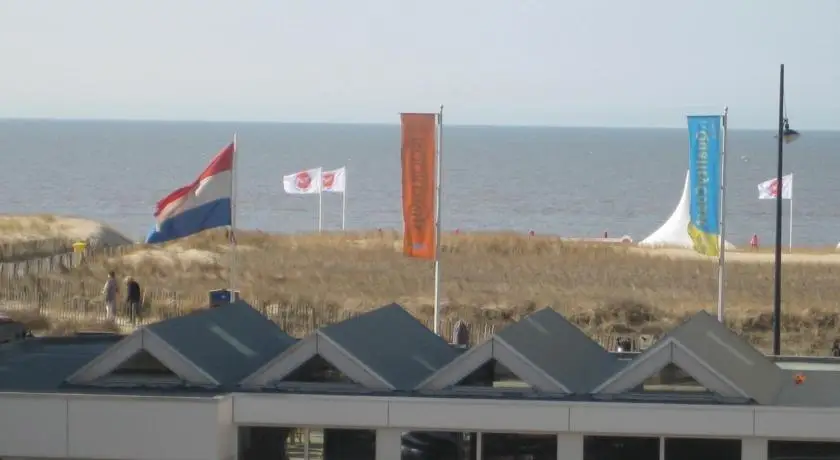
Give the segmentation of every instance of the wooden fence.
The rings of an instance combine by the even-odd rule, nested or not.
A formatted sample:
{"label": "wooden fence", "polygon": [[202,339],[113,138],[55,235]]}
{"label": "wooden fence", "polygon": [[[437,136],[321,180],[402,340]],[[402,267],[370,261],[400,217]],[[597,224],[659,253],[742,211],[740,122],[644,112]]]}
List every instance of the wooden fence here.
{"label": "wooden fence", "polygon": [[[143,313],[139,321],[132,321],[124,307],[114,320],[108,320],[101,292],[102,283],[81,280],[71,281],[36,276],[73,269],[83,263],[120,256],[134,249],[135,245],[99,248],[91,248],[82,253],[66,252],[24,260],[0,261],[0,310],[40,316],[52,323],[65,323],[80,330],[86,327],[99,328],[107,324],[123,330],[183,315],[196,309],[206,307],[209,298],[205,295],[184,295],[176,291],[156,288],[143,289]],[[250,304],[276,323],[286,332],[297,337],[305,336],[318,328],[346,320],[360,313],[341,309],[305,305],[291,306],[275,299],[248,299]],[[616,350],[618,338],[631,339],[633,348],[645,348],[651,341],[651,337],[605,334],[592,337],[607,349]],[[488,322],[470,324],[470,343],[477,343],[492,335],[505,322]],[[444,317],[441,326],[442,335],[450,341],[457,317]],[[432,319],[418,318],[431,329]]]}
{"label": "wooden fence", "polygon": [[[183,296],[174,291],[152,290],[144,291],[144,307],[140,320],[132,321],[126,306],[120,306],[116,319],[109,320],[98,286],[82,286],[81,293],[72,295],[67,282],[52,280],[40,280],[35,286],[7,285],[0,288],[0,311],[41,317],[51,323],[67,323],[68,327],[79,329],[93,329],[112,326],[122,330],[153,323],[169,318],[176,317],[207,306],[207,296]],[[308,306],[291,307],[267,300],[249,299],[249,303],[290,335],[301,337],[309,334],[318,328],[337,323],[356,316],[362,312],[351,312],[335,308],[320,308]],[[495,332],[496,325],[489,323],[470,324],[471,342],[475,343],[488,337]],[[445,318],[442,322],[442,335],[450,340],[457,318]],[[427,327],[432,328],[431,320],[420,319]]]}
{"label": "wooden fence", "polygon": [[110,258],[120,256],[134,249],[136,245],[123,245],[98,248],[90,248],[80,253],[76,253],[72,250],[42,256],[23,259],[16,258],[6,259],[0,259],[0,279],[14,279],[36,274],[42,274],[57,273],[78,267],[84,262],[94,262],[103,258]]}
{"label": "wooden fence", "polygon": [[[197,309],[206,307],[208,300],[206,296],[184,296],[174,291],[158,290],[144,290],[144,309],[139,320],[133,321],[124,307],[120,308],[115,319],[109,321],[98,285],[75,286],[77,294],[71,294],[69,282],[44,279],[30,285],[19,284],[0,286],[0,311],[41,317],[52,325],[66,323],[66,328],[75,330],[98,329],[106,326],[125,332],[136,327],[183,315]],[[277,324],[285,332],[296,337],[303,337],[322,327],[349,319],[361,313],[357,311],[348,311],[338,308],[324,308],[308,306],[287,306],[271,300],[259,299],[247,299],[251,305]],[[486,321],[470,324],[470,342],[474,344],[487,339],[500,327],[504,327],[506,323]],[[615,350],[618,338],[628,338],[633,341],[633,346],[643,348],[650,343],[648,337],[628,337],[624,335],[603,334],[592,337],[607,349]],[[454,327],[459,318],[450,316],[442,319],[441,335],[451,342]],[[428,318],[417,318],[431,329],[433,320]]]}
{"label": "wooden fence", "polygon": [[0,244],[0,261],[4,262],[8,262],[24,260],[49,256],[55,254],[60,254],[72,251],[72,243],[66,239],[51,238],[53,239],[44,239]]}

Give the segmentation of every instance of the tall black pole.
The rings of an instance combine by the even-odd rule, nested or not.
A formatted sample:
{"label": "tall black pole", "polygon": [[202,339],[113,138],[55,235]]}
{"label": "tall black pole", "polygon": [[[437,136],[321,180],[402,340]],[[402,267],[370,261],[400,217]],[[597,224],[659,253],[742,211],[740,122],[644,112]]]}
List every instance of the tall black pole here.
{"label": "tall black pole", "polygon": [[782,224],[783,154],[785,121],[784,106],[784,63],[780,68],[778,139],[776,198],[775,244],[774,279],[773,341],[773,354],[777,356],[781,354],[781,288],[782,266]]}

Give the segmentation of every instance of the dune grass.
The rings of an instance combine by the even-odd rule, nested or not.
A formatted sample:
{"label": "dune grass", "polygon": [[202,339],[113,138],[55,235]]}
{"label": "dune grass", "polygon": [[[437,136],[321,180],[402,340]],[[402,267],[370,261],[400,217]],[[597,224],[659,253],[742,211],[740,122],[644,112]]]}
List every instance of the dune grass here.
{"label": "dune grass", "polygon": [[[662,333],[700,309],[715,311],[717,295],[717,264],[703,260],[673,260],[620,245],[567,243],[558,238],[499,233],[444,235],[442,266],[443,316],[458,317],[474,323],[505,323],[548,305],[558,310],[590,333]],[[432,262],[402,257],[399,232],[379,232],[309,235],[275,235],[256,232],[238,233],[237,285],[246,299],[288,307],[310,306],[316,309],[362,311],[396,301],[426,320],[433,314],[433,279]],[[185,295],[205,296],[208,290],[227,286],[229,259],[224,231],[211,231],[166,245],[163,250],[140,245],[124,256],[102,260],[57,276],[73,282],[101,283],[110,269],[120,277],[132,274],[144,287],[167,288]],[[824,354],[840,328],[840,264],[784,264],[783,285],[785,352]],[[773,288],[773,262],[729,263],[726,288],[727,321],[732,328],[745,333],[758,347],[769,347]]]}

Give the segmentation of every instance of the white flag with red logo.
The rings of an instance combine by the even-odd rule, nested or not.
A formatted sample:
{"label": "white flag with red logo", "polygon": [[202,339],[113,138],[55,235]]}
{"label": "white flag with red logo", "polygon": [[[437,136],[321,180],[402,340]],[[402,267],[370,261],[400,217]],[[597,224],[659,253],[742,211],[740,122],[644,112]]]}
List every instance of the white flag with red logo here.
{"label": "white flag with red logo", "polygon": [[[758,184],[759,199],[774,199],[778,196],[779,190],[779,185],[777,179],[771,179]],[[783,176],[781,189],[782,199],[792,199],[793,174],[790,174]]]}
{"label": "white flag with red logo", "polygon": [[322,178],[323,192],[329,192],[344,193],[346,188],[346,173],[345,166],[337,169],[323,172]]}
{"label": "white flag with red logo", "polygon": [[283,181],[284,191],[289,194],[314,194],[321,193],[322,189],[322,168],[314,168],[283,176]]}

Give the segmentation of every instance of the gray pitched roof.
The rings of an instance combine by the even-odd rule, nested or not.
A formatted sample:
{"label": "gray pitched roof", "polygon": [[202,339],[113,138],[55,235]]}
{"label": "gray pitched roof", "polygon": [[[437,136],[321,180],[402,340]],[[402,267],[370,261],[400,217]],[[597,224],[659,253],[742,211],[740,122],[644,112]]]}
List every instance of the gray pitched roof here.
{"label": "gray pitched roof", "polygon": [[530,315],[498,332],[496,336],[512,347],[532,363],[567,388],[571,393],[586,394],[611,375],[618,371],[621,365],[616,357],[611,354],[577,327],[551,308],[545,308]]}
{"label": "gray pitched roof", "polygon": [[719,374],[747,393],[752,399],[761,404],[772,404],[779,392],[783,371],[770,359],[707,312],[701,311],[662,338],[672,337],[709,365]]}
{"label": "gray pitched roof", "polygon": [[193,363],[224,385],[234,384],[260,367],[295,343],[296,339],[283,332],[277,325],[254,309],[243,300],[217,307],[200,310],[184,316],[170,319],[147,326],[153,332]]}
{"label": "gray pitched roof", "polygon": [[321,329],[320,333],[330,339],[388,382],[397,390],[410,390],[434,372],[450,362],[460,354],[444,340],[435,334],[397,304],[391,304],[342,322]]}
{"label": "gray pitched roof", "polygon": [[0,346],[0,391],[56,391],[67,377],[98,355],[104,352],[121,338],[121,336],[103,336],[101,337],[52,337],[36,338]]}

